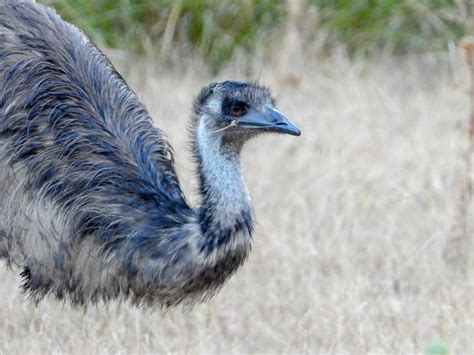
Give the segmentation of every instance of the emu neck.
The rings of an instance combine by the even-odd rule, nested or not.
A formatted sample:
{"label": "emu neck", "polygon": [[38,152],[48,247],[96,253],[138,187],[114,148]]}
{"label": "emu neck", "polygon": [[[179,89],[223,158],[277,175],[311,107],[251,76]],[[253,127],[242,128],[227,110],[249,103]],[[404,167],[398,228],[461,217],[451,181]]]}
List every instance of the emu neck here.
{"label": "emu neck", "polygon": [[240,151],[243,143],[225,139],[220,132],[214,133],[206,127],[205,121],[201,120],[197,128],[195,144],[198,155],[200,187],[202,202],[200,210],[200,222],[202,231],[214,245],[220,245],[233,238],[238,233],[244,231],[246,235],[250,235],[252,226],[252,208],[249,195],[243,179],[240,161]]}

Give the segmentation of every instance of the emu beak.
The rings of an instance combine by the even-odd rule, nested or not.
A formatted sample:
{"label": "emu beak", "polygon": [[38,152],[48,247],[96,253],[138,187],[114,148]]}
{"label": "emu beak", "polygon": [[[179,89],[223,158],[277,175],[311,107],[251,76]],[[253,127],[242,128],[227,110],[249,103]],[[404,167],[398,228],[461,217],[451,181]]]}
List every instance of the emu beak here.
{"label": "emu beak", "polygon": [[239,122],[242,126],[246,126],[267,131],[274,132],[284,133],[296,136],[300,136],[301,132],[299,128],[293,123],[284,115],[275,108],[270,106],[266,106],[262,112],[253,112],[248,115]]}

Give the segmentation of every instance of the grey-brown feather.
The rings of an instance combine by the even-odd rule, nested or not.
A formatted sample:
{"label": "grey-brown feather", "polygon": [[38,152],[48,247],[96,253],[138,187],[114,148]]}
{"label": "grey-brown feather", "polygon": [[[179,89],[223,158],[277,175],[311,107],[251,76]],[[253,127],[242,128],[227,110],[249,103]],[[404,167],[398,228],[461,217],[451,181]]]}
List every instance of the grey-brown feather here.
{"label": "grey-brown feather", "polygon": [[201,207],[191,208],[183,196],[174,168],[172,151],[160,130],[153,126],[147,111],[104,55],[75,27],[62,21],[51,9],[30,1],[0,0],[0,254],[10,266],[23,270],[24,287],[36,301],[48,294],[80,304],[127,297],[136,303],[168,307],[184,302],[200,301],[210,296],[242,265],[250,251],[253,215],[251,203],[240,168],[240,151],[244,142],[253,136],[254,132],[230,129],[215,133],[228,123],[220,118],[218,106],[224,96],[229,95],[264,104],[273,101],[268,90],[255,84],[225,82],[207,86],[195,100],[191,131],[202,200]]}

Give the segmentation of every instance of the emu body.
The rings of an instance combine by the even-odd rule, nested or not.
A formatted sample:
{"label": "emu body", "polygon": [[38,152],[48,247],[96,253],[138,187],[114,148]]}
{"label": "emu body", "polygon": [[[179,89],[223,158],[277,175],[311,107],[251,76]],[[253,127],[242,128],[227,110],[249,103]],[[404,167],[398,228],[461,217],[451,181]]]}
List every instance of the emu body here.
{"label": "emu body", "polygon": [[250,250],[253,221],[252,207],[240,168],[240,151],[246,141],[260,132],[273,131],[299,135],[299,130],[277,111],[268,90],[255,84],[228,82],[208,85],[195,99],[191,129],[192,147],[196,161],[202,205],[195,208],[189,206],[181,190],[174,168],[172,151],[159,129],[154,126],[145,108],[102,53],[75,27],[63,21],[50,9],[30,1],[0,0],[0,256],[10,265],[23,271],[25,289],[36,301],[48,294],[80,304],[118,298],[129,298],[134,302],[168,307],[179,303],[200,301],[212,295],[244,262]]}

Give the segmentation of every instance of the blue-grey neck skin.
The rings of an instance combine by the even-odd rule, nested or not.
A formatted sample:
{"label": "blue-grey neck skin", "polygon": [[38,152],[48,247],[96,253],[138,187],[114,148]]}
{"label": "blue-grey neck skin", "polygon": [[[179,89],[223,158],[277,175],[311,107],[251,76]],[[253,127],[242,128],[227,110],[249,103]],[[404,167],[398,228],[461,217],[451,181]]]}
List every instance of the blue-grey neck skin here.
{"label": "blue-grey neck skin", "polygon": [[[211,119],[207,114],[202,114],[197,123],[194,134],[194,146],[199,175],[199,187],[202,198],[201,205],[198,210],[200,227],[203,233],[203,250],[210,251],[228,243],[250,246],[250,236],[252,229],[252,207],[249,195],[243,179],[240,162],[240,152],[244,141],[236,140],[227,140],[226,132],[220,132],[211,123]],[[233,240],[239,238],[243,240]]]}
{"label": "blue-grey neck skin", "polygon": [[169,307],[184,302],[198,302],[210,296],[244,263],[249,251],[252,227],[252,209],[240,169],[239,153],[244,139],[226,131],[217,132],[204,111],[195,112],[193,119],[193,144],[203,204],[197,208],[190,207],[183,196],[174,168],[172,151],[159,129],[154,126],[146,110],[103,54],[76,28],[62,21],[51,9],[27,0],[0,0],[0,256],[10,265],[23,270],[24,288],[36,301],[49,294],[81,305],[114,299],[131,299],[134,303]]}

